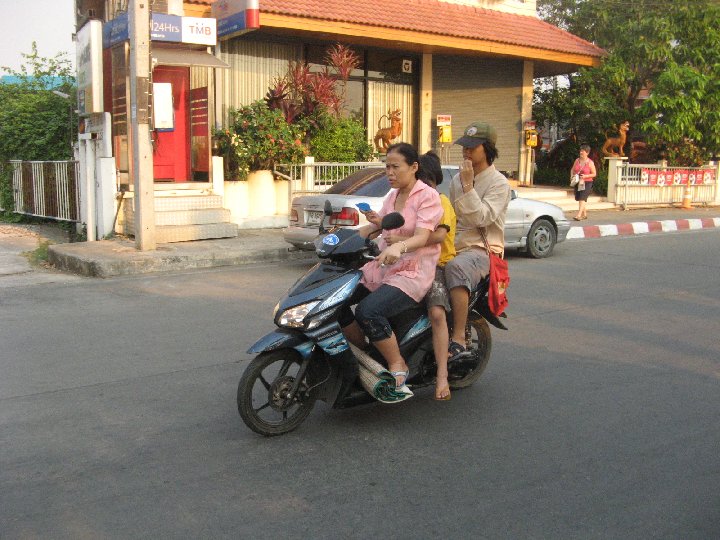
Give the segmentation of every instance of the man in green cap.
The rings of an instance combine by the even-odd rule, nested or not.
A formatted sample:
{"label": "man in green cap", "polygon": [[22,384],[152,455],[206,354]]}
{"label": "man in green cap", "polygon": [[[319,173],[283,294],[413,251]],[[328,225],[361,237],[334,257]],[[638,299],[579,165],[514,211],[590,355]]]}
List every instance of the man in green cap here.
{"label": "man in green cap", "polygon": [[[455,243],[457,254],[445,267],[446,286],[449,292],[453,316],[453,329],[449,346],[450,357],[461,355],[466,351],[465,331],[470,293],[489,272],[489,257],[487,249],[499,254],[504,253],[504,226],[507,207],[511,197],[511,190],[507,178],[496,169],[493,163],[498,156],[496,130],[489,124],[482,122],[474,122],[467,127],[462,136],[454,143],[463,147],[463,163],[450,184],[450,198],[457,215]],[[482,240],[481,229],[485,232],[489,246]]]}

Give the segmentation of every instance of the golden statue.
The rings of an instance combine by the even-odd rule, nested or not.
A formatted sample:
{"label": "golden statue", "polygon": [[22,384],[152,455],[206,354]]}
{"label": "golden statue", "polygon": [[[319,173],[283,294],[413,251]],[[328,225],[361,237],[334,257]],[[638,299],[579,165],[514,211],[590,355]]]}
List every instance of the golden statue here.
{"label": "golden statue", "polygon": [[[378,130],[374,138],[374,143],[379,153],[387,153],[387,149],[391,145],[391,141],[399,136],[402,131],[401,110],[399,109],[393,111],[389,110],[387,115],[382,115],[378,122]],[[386,118],[390,120],[390,127],[381,128],[380,124],[383,118]]]}
{"label": "golden statue", "polygon": [[[629,120],[618,125],[619,137],[607,137],[606,133],[606,140],[602,147],[602,153],[607,157],[621,157],[625,156],[623,148],[626,142],[627,134],[630,128]],[[614,152],[616,148],[618,152]]]}

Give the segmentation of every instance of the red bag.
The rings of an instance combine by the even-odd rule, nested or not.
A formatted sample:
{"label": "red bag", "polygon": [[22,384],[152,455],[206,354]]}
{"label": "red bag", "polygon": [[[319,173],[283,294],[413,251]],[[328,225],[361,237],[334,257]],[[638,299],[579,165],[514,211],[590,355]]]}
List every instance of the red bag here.
{"label": "red bag", "polygon": [[509,303],[506,293],[510,280],[507,261],[496,254],[490,252],[489,257],[490,262],[488,300],[488,307],[493,314],[498,317],[502,315]]}
{"label": "red bag", "polygon": [[503,258],[490,250],[485,231],[481,229],[481,234],[489,256],[489,276],[488,305],[490,312],[497,317],[502,316],[509,303],[506,293],[508,287],[510,283],[509,271],[507,261]]}

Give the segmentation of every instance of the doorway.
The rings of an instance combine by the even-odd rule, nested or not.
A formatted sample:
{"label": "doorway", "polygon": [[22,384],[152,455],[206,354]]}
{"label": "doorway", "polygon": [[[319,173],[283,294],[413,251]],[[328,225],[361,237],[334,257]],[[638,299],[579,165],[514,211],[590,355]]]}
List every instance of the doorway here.
{"label": "doorway", "polygon": [[[158,111],[165,109],[162,122],[157,122],[153,131],[153,163],[154,181],[159,182],[189,182],[191,178],[190,127],[190,68],[181,66],[157,66],[153,72],[153,83],[165,83],[168,93],[161,98],[159,93],[155,98],[164,100],[164,104],[157,101],[154,106]],[[172,103],[166,103],[171,99]]]}

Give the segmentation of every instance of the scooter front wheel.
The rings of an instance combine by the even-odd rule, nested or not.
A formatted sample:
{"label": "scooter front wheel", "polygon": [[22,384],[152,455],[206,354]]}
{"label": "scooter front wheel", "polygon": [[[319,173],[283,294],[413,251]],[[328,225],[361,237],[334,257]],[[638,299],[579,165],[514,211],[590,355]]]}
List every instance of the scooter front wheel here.
{"label": "scooter front wheel", "polygon": [[280,435],[291,431],[298,427],[312,411],[316,400],[308,383],[307,372],[303,372],[301,358],[297,352],[291,349],[284,349],[261,354],[251,361],[240,379],[237,395],[238,411],[244,423],[252,430],[264,436]]}

